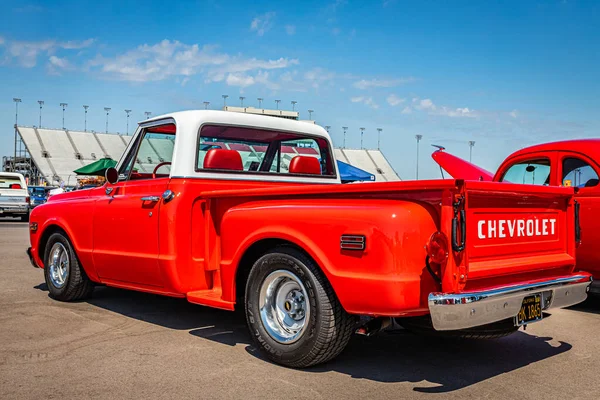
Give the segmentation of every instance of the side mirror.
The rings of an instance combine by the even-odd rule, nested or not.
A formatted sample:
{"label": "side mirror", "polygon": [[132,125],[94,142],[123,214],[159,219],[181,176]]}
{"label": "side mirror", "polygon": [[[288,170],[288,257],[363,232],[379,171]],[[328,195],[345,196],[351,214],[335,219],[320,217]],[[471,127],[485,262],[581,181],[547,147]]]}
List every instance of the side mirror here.
{"label": "side mirror", "polygon": [[115,168],[111,167],[109,168],[107,168],[105,174],[106,181],[111,184],[114,184],[118,182],[118,172]]}

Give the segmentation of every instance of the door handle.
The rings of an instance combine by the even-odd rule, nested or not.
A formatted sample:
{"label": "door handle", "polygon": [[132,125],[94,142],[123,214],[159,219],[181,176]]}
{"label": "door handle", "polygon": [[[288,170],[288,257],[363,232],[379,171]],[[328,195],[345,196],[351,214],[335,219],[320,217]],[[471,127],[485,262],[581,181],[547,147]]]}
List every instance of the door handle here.
{"label": "door handle", "polygon": [[142,196],[140,200],[143,202],[146,201],[152,202],[156,202],[160,200],[160,197],[158,196],[144,196],[143,198]]}

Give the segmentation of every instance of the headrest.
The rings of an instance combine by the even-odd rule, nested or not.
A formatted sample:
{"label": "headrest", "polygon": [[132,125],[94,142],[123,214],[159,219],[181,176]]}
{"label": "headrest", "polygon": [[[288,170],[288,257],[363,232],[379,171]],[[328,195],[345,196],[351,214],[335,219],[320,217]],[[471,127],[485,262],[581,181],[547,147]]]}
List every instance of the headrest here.
{"label": "headrest", "polygon": [[12,183],[14,184],[10,184],[9,187],[11,189],[22,189],[21,185],[17,183]]}
{"label": "headrest", "polygon": [[289,173],[318,175],[321,175],[321,166],[319,161],[317,158],[308,156],[295,156],[291,161],[289,167]]}
{"label": "headrest", "polygon": [[206,153],[203,164],[203,169],[213,169],[230,170],[243,171],[243,166],[242,159],[240,155],[237,151],[233,150],[221,149],[211,149]]}

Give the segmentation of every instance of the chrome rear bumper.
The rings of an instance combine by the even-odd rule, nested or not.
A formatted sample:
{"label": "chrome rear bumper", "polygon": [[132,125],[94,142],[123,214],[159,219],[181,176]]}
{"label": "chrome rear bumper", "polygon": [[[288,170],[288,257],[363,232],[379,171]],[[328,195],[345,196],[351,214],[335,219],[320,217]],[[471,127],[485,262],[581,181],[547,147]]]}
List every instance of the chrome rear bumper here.
{"label": "chrome rear bumper", "polygon": [[464,329],[484,325],[516,316],[520,309],[524,297],[536,293],[541,293],[543,310],[566,307],[582,302],[586,299],[592,278],[589,274],[579,273],[574,275],[529,283],[493,288],[482,291],[472,292],[465,292],[458,294],[432,293],[428,297],[429,308],[434,328],[438,330],[453,330]]}

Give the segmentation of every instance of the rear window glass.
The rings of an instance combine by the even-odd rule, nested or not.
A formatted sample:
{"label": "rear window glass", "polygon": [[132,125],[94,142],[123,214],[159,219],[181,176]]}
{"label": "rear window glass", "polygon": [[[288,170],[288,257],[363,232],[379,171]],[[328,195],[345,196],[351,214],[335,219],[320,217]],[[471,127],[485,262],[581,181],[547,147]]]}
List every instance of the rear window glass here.
{"label": "rear window glass", "polygon": [[[6,189],[10,188],[11,185],[17,184],[21,187],[21,181],[18,177],[6,176],[1,176],[0,174],[0,188]],[[22,186],[21,189],[23,189]]]}
{"label": "rear window glass", "polygon": [[[303,175],[336,177],[328,141],[324,138],[304,136],[298,133],[282,132],[252,128],[209,125],[202,127],[198,147],[196,170],[211,170],[256,173]],[[210,151],[212,155],[207,161],[207,155]]]}
{"label": "rear window glass", "polygon": [[549,185],[550,169],[550,160],[546,159],[540,159],[536,160],[530,160],[517,163],[513,165],[507,170],[502,179],[503,182],[540,185]]}

